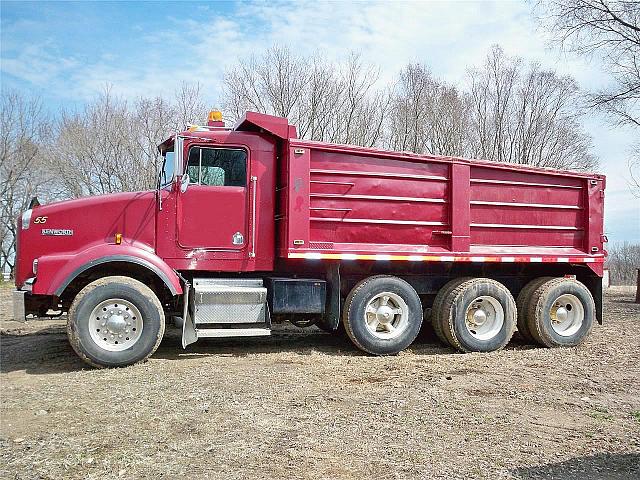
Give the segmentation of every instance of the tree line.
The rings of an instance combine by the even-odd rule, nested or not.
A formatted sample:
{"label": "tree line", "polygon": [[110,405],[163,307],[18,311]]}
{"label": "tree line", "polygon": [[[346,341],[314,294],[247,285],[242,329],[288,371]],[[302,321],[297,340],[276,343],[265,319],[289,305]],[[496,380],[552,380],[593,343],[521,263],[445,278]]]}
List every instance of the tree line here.
{"label": "tree line", "polygon": [[285,47],[273,47],[263,54],[239,62],[225,74],[223,105],[234,119],[251,110],[287,117],[297,127],[302,138],[441,155],[459,156],[545,167],[590,170],[597,167],[597,161],[591,153],[591,140],[581,123],[580,92],[575,80],[516,57],[507,56],[500,47],[494,46],[480,66],[470,69],[460,87],[440,80],[423,64],[408,64],[389,85],[379,85],[379,67],[364,62],[354,53],[343,63],[332,63],[320,56],[307,57],[295,54]]}

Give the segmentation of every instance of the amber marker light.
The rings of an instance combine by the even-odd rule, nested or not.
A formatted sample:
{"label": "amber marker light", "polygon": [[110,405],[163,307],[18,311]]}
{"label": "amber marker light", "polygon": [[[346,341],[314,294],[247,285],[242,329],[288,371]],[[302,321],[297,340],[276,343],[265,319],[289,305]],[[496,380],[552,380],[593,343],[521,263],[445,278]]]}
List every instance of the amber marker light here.
{"label": "amber marker light", "polygon": [[220,122],[223,120],[221,111],[213,110],[214,111],[210,111],[208,117],[208,121],[213,122]]}
{"label": "amber marker light", "polygon": [[122,234],[120,233],[116,233],[115,236],[115,243],[116,245],[120,245],[122,242]]}

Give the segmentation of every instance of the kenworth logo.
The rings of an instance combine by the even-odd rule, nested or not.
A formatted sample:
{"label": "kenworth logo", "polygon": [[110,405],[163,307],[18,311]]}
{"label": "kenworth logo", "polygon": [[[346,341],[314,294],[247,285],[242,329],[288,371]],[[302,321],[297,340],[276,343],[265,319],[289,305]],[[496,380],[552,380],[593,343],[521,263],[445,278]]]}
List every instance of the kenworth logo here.
{"label": "kenworth logo", "polygon": [[69,229],[42,229],[41,234],[44,236],[72,236],[73,234],[73,230]]}

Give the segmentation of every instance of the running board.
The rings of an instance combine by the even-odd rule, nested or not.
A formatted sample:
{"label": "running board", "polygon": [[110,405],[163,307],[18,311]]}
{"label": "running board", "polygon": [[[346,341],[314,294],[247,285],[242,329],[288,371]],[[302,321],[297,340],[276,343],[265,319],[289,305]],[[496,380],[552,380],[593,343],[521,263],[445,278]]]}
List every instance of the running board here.
{"label": "running board", "polygon": [[265,336],[271,335],[271,330],[267,328],[244,328],[240,329],[236,328],[230,329],[226,328],[222,329],[216,328],[218,329],[196,329],[197,338],[215,338],[238,337]]}
{"label": "running board", "polygon": [[265,336],[271,335],[271,328],[200,328],[202,329],[195,328],[190,316],[188,314],[186,321],[179,317],[175,318],[177,325],[181,325],[182,329],[182,345],[184,349],[189,345],[196,342],[198,338],[225,338],[242,337]]}

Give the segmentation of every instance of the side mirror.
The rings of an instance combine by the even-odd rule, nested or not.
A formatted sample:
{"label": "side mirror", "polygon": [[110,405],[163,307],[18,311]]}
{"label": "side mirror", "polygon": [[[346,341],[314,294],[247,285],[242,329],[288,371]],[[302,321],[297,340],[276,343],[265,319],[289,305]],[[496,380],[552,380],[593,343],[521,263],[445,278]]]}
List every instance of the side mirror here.
{"label": "side mirror", "polygon": [[181,179],[181,183],[180,187],[181,193],[187,192],[185,191],[187,190],[190,180],[190,178],[188,174],[186,173],[182,175]]}

